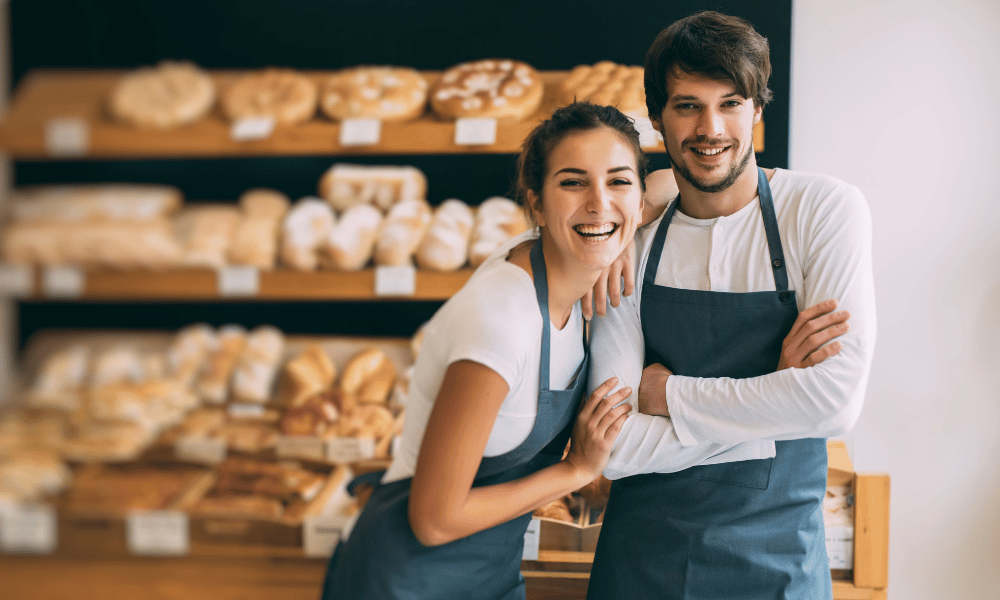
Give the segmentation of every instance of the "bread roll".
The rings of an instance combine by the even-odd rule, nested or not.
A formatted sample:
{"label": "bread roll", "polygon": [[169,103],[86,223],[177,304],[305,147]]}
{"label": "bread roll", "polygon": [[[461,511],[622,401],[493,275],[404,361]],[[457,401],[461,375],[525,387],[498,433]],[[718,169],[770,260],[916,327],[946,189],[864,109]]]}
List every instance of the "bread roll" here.
{"label": "bread roll", "polygon": [[289,69],[269,68],[243,77],[224,90],[221,99],[221,104],[228,119],[232,121],[250,118],[272,118],[278,125],[294,125],[307,121],[313,117],[316,111],[318,92],[316,84],[309,78]]}
{"label": "bread roll", "polygon": [[427,184],[426,178],[422,171],[412,166],[369,166],[338,163],[329,168],[320,179],[318,191],[320,196],[325,199],[338,211],[344,211],[357,204],[372,204],[384,211],[400,201],[426,198]]}
{"label": "bread roll", "polygon": [[121,78],[115,86],[109,99],[109,109],[116,119],[140,127],[167,129],[194,122],[204,117],[213,106],[216,98],[216,88],[213,80],[206,72],[189,62],[164,61],[155,67],[144,67]]}
{"label": "bread roll", "polygon": [[374,256],[375,264],[385,266],[405,266],[413,264],[413,256],[431,221],[431,209],[424,200],[407,200],[394,205],[383,222],[377,237]]}
{"label": "bread roll", "polygon": [[319,247],[329,239],[330,232],[334,229],[336,218],[331,206],[319,198],[307,197],[299,200],[285,216],[281,246],[281,259],[284,264],[296,270],[305,271],[313,271],[319,266]]}
{"label": "bread roll", "polygon": [[458,200],[451,199],[443,202],[434,212],[433,218],[416,253],[417,264],[420,268],[441,272],[455,271],[467,262],[470,239],[474,222],[474,211],[466,204]]}
{"label": "bread roll", "polygon": [[264,325],[251,330],[234,371],[233,382],[233,397],[236,401],[263,404],[271,398],[271,390],[284,350],[284,334],[275,327]]}
{"label": "bread roll", "polygon": [[521,207],[511,200],[503,197],[493,197],[484,201],[477,209],[470,250],[470,263],[475,267],[481,264],[488,257],[506,240],[528,229],[528,221]]}
{"label": "bread roll", "polygon": [[361,269],[371,260],[379,229],[383,220],[381,212],[372,205],[360,204],[347,209],[320,248],[320,258],[324,265],[343,271],[353,271]]}

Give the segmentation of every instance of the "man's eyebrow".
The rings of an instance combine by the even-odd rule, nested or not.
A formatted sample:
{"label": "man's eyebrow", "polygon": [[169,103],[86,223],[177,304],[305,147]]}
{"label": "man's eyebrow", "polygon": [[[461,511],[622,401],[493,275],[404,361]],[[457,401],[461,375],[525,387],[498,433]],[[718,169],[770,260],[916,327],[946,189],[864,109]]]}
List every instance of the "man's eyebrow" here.
{"label": "man's eyebrow", "polygon": [[[669,102],[684,102],[699,101],[702,99],[700,97],[692,95],[675,95],[669,98]],[[734,91],[729,93],[721,97],[726,98],[733,98],[731,97],[744,98],[738,91]]]}

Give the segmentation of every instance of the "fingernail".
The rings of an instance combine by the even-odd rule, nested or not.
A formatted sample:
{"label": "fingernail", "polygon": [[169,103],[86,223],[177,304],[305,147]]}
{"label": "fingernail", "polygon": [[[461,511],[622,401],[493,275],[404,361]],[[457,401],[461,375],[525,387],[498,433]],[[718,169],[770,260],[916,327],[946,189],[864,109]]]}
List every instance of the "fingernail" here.
{"label": "fingernail", "polygon": [[624,394],[629,395],[632,393],[632,389],[629,387],[625,387],[620,390],[624,393]]}

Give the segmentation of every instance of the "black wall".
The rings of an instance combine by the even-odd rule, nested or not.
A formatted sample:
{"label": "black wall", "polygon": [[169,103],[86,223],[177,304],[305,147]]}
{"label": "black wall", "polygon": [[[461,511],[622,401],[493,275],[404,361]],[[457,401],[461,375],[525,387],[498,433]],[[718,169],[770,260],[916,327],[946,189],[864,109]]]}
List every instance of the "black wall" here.
{"label": "black wall", "polygon": [[[766,149],[757,159],[765,167],[787,167],[791,0],[639,1],[616,3],[598,0],[474,2],[467,0],[192,0],[116,2],[109,0],[10,0],[12,77],[15,85],[29,70],[40,68],[131,68],[170,58],[191,60],[206,68],[252,69],[271,65],[326,70],[362,64],[396,64],[437,71],[466,60],[489,57],[519,58],[542,70],[567,70],[578,64],[607,60],[642,65],[647,47],[661,29],[676,19],[707,8],[747,18],[770,42],[773,72],[770,84],[776,99],[765,109]],[[348,161],[369,164],[413,164],[424,170],[429,179],[429,200],[434,203],[453,196],[475,205],[488,197],[510,191],[513,155],[451,156],[332,157],[286,157],[242,159],[16,162],[15,183],[130,181],[177,184],[189,199],[232,200],[249,187],[265,186],[280,189],[294,198],[313,193],[320,174],[334,162]],[[134,305],[25,302],[20,304],[21,341],[39,328],[57,326],[174,328],[191,321],[272,323],[290,332],[409,334],[434,311],[437,303],[394,303],[348,303],[138,304]],[[669,166],[665,154],[653,154],[653,168]]]}

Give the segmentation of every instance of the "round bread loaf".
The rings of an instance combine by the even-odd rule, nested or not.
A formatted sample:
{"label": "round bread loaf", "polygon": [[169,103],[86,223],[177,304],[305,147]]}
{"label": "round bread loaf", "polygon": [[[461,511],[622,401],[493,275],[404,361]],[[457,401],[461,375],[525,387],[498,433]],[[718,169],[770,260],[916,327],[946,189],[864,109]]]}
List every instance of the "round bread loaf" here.
{"label": "round bread loaf", "polygon": [[334,120],[353,118],[371,118],[388,121],[404,121],[411,120],[423,114],[427,99],[428,82],[414,69],[399,67],[357,67],[340,71],[328,78],[324,84],[319,105],[323,113]]}
{"label": "round bread loaf", "polygon": [[433,87],[430,95],[431,107],[438,116],[447,120],[462,118],[494,118],[503,120],[520,121],[537,112],[542,100],[544,88],[539,73],[531,66],[523,62],[510,59],[487,59],[457,64],[445,71]]}
{"label": "round bread loaf", "polygon": [[227,118],[233,121],[249,118],[273,118],[277,124],[288,125],[303,123],[315,115],[318,96],[317,86],[311,79],[290,69],[271,68],[246,75],[227,88],[222,94],[221,103]]}
{"label": "round bread loaf", "polygon": [[189,62],[164,61],[155,67],[144,67],[120,79],[113,89],[109,99],[109,110],[116,119],[141,127],[167,129],[199,120],[207,114],[215,102],[216,88],[213,80],[206,72]]}

